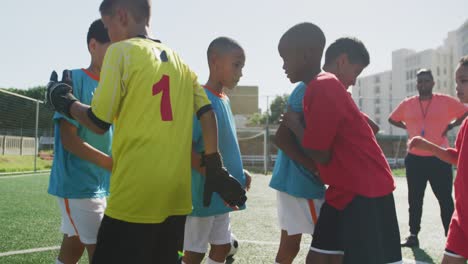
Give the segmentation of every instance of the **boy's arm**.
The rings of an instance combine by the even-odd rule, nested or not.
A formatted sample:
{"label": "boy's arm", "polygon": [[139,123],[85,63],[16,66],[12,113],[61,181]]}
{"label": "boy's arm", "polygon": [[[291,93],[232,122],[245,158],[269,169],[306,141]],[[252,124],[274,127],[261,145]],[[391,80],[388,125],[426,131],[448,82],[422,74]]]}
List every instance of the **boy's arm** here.
{"label": "boy's arm", "polygon": [[[302,142],[304,135],[304,127],[301,121],[301,114],[289,111],[283,115],[282,123],[293,132],[299,141]],[[320,150],[304,149],[305,154],[310,158],[319,163],[324,164],[328,163],[331,158],[331,152],[328,150]]]}
{"label": "boy's arm", "polygon": [[218,137],[217,130],[218,132],[217,125],[216,116],[212,110],[209,110],[202,114],[199,119],[201,125],[202,131],[203,141],[204,139],[205,153],[206,155],[216,153],[218,152]]}
{"label": "boy's arm", "polygon": [[111,125],[103,121],[96,117],[92,111],[92,108],[88,105],[82,103],[77,101],[71,105],[70,109],[70,113],[73,118],[79,122],[79,123],[95,133],[101,135],[107,132]]}
{"label": "boy's arm", "polygon": [[464,120],[468,115],[468,112],[465,113],[454,121],[454,122],[448,124],[447,127],[443,133],[442,136],[446,136],[447,132],[457,126],[461,125]]}
{"label": "boy's arm", "polygon": [[206,173],[204,167],[201,166],[202,154],[195,151],[194,147],[192,145],[191,158],[191,165],[192,169],[194,169],[198,172],[203,175]]}
{"label": "boy's arm", "polygon": [[60,122],[60,127],[61,141],[65,149],[69,152],[84,160],[88,161],[97,165],[109,171],[112,171],[113,162],[111,157],[95,148],[82,140],[77,134],[77,128],[66,120],[62,119]]}
{"label": "boy's arm", "polygon": [[402,121],[394,121],[393,119],[389,118],[388,120],[390,124],[394,125],[395,126],[406,130],[406,124]]}
{"label": "boy's arm", "polygon": [[409,149],[415,148],[417,149],[424,150],[430,152],[440,159],[446,162],[451,164],[456,165],[458,160],[458,151],[454,149],[449,149],[443,148],[419,136],[415,136],[417,137],[412,138],[408,144]]}
{"label": "boy's arm", "polygon": [[287,156],[312,172],[317,174],[317,169],[313,160],[307,157],[303,149],[299,145],[292,131],[285,126],[284,124],[280,124],[275,136],[275,143],[279,149],[281,149]]}
{"label": "boy's arm", "polygon": [[374,134],[377,134],[379,132],[380,128],[378,124],[373,121],[370,117],[366,116],[367,123],[368,123],[372,130]]}

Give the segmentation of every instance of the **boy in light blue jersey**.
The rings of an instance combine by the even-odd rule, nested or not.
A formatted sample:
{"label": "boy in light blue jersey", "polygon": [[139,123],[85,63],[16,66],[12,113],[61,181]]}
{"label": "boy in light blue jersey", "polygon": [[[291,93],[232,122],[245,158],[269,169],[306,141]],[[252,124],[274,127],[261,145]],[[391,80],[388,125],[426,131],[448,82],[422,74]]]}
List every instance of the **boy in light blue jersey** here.
{"label": "boy in light blue jersey", "polygon": [[[291,132],[284,125],[280,125],[276,135],[276,143],[279,149],[277,158],[270,183],[270,187],[277,190],[278,215],[280,227],[282,229],[280,245],[276,258],[276,263],[284,264],[292,263],[299,250],[302,234],[313,234],[315,225],[318,219],[320,210],[324,200],[325,187],[320,180],[313,161],[307,157]],[[369,56],[364,44],[355,38],[340,38],[330,45],[325,54],[325,63],[322,70],[335,74],[346,88],[355,84],[356,78],[369,63]],[[314,263],[323,264],[341,263],[343,251],[333,251],[325,249],[311,249],[315,255]],[[303,113],[303,99],[306,88],[305,84],[300,82],[293,91],[288,100],[288,111]],[[369,125],[376,134],[379,130],[379,126],[366,116]],[[330,236],[330,243],[335,245],[337,239]]]}
{"label": "boy in light blue jersey", "polygon": [[[106,198],[109,194],[109,179],[112,168],[111,150],[112,130],[103,135],[97,135],[81,125],[76,121],[56,112],[53,117],[55,126],[54,158],[50,178],[48,193],[57,197],[62,216],[61,230],[64,234],[60,251],[56,263],[78,263],[86,247],[90,261],[94,252],[97,237],[97,233],[106,205]],[[91,65],[86,69],[71,70],[71,79],[75,97],[86,104],[90,104],[95,90],[98,85],[100,70],[105,53],[110,43],[109,36],[100,19],[93,22],[90,27],[87,36],[88,49],[91,55]]]}
{"label": "boy in light blue jersey", "polygon": [[[245,209],[245,205],[239,208],[232,208],[227,206],[217,193],[213,194],[210,200],[206,200],[203,194],[205,181],[204,170],[200,155],[204,150],[200,123],[194,116],[192,166],[192,198],[193,210],[186,220],[184,242],[184,251],[183,264],[196,264],[201,263],[210,243],[211,246],[209,256],[206,263],[211,264],[224,263],[230,250],[231,235],[229,211]],[[229,173],[241,183],[244,188],[248,189],[251,181],[249,173],[243,169],[240,150],[237,139],[235,123],[228,98],[223,91],[224,88],[232,89],[236,86],[242,74],[242,69],[245,62],[245,56],[242,47],[235,41],[226,37],[219,37],[211,42],[207,52],[210,71],[210,78],[204,87],[216,115],[218,130],[218,147],[223,159],[224,165]]]}

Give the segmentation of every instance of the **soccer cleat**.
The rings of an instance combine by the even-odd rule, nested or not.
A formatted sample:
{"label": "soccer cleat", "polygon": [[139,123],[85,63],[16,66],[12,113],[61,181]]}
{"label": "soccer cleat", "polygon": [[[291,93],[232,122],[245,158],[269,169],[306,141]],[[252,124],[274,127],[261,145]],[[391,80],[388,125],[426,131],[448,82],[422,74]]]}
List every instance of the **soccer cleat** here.
{"label": "soccer cleat", "polygon": [[419,247],[419,241],[417,236],[415,235],[410,235],[401,242],[401,247]]}

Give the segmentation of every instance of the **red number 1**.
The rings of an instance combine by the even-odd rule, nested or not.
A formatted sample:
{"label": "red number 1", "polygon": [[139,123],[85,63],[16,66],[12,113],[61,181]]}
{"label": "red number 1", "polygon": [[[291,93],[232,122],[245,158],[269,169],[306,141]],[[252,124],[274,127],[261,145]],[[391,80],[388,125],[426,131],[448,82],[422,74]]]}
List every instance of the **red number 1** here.
{"label": "red number 1", "polygon": [[170,97],[170,80],[169,76],[165,75],[163,75],[160,81],[159,81],[153,85],[152,90],[152,94],[153,96],[158,94],[162,92],[161,107],[160,105],[161,116],[163,121],[172,121],[173,119],[171,104]]}

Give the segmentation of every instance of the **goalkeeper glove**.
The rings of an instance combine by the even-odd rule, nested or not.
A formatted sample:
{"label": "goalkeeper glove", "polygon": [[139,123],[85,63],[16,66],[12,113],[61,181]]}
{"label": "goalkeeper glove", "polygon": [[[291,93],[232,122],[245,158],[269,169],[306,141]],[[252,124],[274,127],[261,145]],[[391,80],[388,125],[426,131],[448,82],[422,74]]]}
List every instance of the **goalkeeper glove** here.
{"label": "goalkeeper glove", "polygon": [[65,115],[70,118],[73,118],[70,113],[70,108],[72,104],[76,101],[78,101],[73,95],[72,80],[71,71],[67,70],[63,70],[62,81],[58,82],[58,74],[54,71],[52,72],[49,83],[47,85],[47,89],[45,97],[45,102],[47,106],[51,109]]}
{"label": "goalkeeper glove", "polygon": [[211,199],[213,192],[217,192],[224,201],[231,207],[239,207],[245,204],[247,198],[245,194],[245,191],[237,180],[228,173],[228,172],[223,166],[220,154],[218,153],[215,153],[207,155],[203,154],[202,159],[202,165],[206,166],[206,175],[203,198],[204,207],[208,207],[210,205]]}

